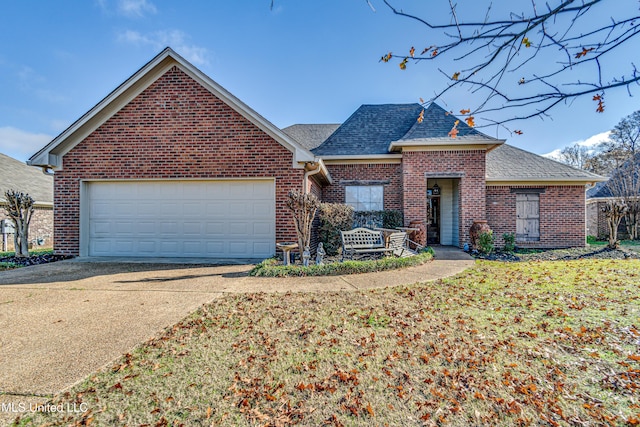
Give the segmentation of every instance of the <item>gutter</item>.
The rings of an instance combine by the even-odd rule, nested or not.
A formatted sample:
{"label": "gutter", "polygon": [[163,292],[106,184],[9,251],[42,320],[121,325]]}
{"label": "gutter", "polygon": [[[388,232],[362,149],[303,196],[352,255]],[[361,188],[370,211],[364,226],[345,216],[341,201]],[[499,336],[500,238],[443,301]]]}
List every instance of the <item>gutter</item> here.
{"label": "gutter", "polygon": [[309,177],[317,174],[322,172],[329,184],[333,183],[331,177],[322,159],[317,159],[316,161],[310,162],[305,163],[305,170],[308,166],[313,168],[306,170],[304,175],[303,182],[303,194],[308,194],[308,189]]}
{"label": "gutter", "polygon": [[42,166],[41,169],[43,174],[47,175],[48,176],[53,176],[55,175],[53,170],[50,167],[46,166]]}

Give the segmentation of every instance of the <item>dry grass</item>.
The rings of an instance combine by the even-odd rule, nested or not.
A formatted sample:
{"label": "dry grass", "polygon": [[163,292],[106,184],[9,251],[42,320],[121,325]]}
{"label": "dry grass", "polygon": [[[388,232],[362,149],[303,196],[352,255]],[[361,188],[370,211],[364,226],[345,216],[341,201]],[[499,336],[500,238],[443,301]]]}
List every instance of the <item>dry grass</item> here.
{"label": "dry grass", "polygon": [[640,420],[640,261],[591,260],[587,261],[512,263],[479,262],[475,268],[453,279],[392,289],[342,293],[230,295],[211,304],[125,357],[112,367],[91,377],[70,392],[58,397],[57,402],[85,402],[90,410],[83,414],[35,414],[19,420],[26,425],[48,423],[55,425],[182,425],[187,426],[388,425],[392,426],[437,425],[469,426],[500,425],[633,425]]}

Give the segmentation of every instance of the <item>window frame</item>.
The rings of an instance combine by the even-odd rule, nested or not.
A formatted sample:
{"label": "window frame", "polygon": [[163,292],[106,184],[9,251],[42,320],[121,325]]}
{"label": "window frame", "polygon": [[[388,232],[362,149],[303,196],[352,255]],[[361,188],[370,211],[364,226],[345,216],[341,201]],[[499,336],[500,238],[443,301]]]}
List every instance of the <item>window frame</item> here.
{"label": "window frame", "polygon": [[[380,211],[384,210],[384,185],[345,185],[345,204],[353,207],[356,212],[376,211]],[[377,199],[377,195],[372,196],[374,190],[379,190],[379,200],[374,200],[374,196]],[[355,188],[356,194],[350,194]]]}

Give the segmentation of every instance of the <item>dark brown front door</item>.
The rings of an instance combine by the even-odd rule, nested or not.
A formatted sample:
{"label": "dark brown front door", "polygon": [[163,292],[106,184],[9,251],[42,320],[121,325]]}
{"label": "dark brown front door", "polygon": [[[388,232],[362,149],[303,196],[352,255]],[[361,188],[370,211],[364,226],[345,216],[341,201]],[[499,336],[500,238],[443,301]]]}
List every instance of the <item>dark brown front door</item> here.
{"label": "dark brown front door", "polygon": [[427,215],[427,244],[440,244],[440,196],[428,196]]}

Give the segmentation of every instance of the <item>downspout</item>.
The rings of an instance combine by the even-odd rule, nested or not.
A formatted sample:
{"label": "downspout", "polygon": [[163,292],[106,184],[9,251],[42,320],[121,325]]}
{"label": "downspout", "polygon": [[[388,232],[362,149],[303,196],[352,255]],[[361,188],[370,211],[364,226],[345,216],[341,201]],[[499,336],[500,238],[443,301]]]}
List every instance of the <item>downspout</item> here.
{"label": "downspout", "polygon": [[42,169],[42,173],[48,176],[54,176],[54,172],[47,166],[42,166],[41,169]]}
{"label": "downspout", "polygon": [[322,169],[321,164],[318,162],[306,162],[305,167],[309,166],[312,167],[316,166],[315,167],[314,169],[307,170],[304,175],[303,182],[303,194],[308,194],[308,187],[309,177],[316,174],[320,173]]}

